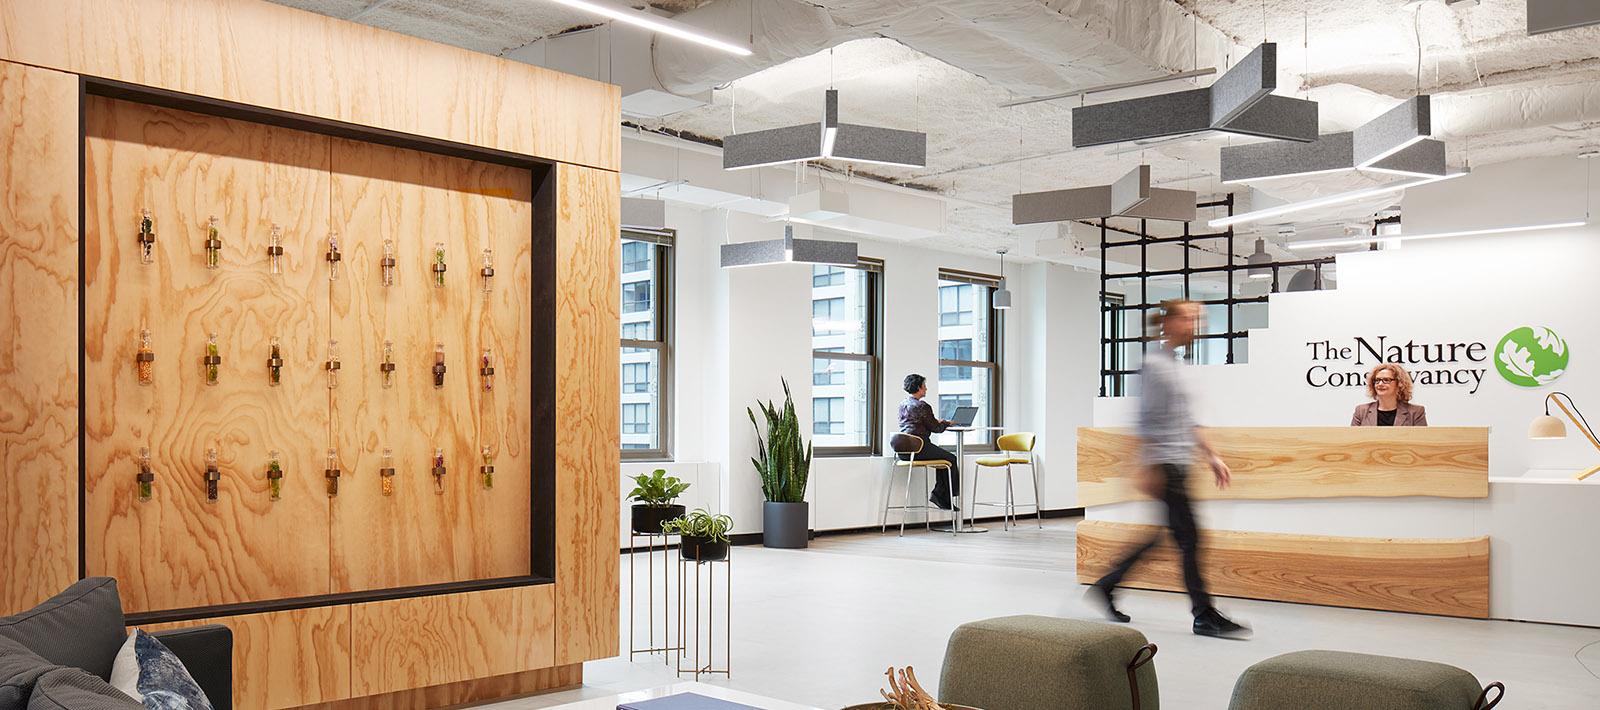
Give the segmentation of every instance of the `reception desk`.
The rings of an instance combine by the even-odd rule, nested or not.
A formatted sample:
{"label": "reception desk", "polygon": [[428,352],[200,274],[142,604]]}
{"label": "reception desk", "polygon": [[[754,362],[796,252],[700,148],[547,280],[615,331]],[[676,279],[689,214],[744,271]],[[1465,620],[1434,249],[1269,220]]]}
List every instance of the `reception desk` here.
{"label": "reception desk", "polygon": [[[1225,596],[1479,618],[1490,617],[1490,536],[1475,524],[1475,506],[1490,495],[1488,429],[1480,427],[1387,428],[1264,427],[1206,429],[1207,437],[1234,472],[1230,488],[1217,489],[1202,461],[1189,479],[1202,525],[1203,568],[1213,592]],[[1111,428],[1080,428],[1077,454],[1079,500],[1086,508],[1086,518],[1077,528],[1077,574],[1082,583],[1099,579],[1129,547],[1160,533],[1161,506],[1144,500],[1131,485],[1139,454],[1132,430]],[[1126,581],[1126,586],[1167,590],[1183,589],[1177,552],[1167,540]]]}

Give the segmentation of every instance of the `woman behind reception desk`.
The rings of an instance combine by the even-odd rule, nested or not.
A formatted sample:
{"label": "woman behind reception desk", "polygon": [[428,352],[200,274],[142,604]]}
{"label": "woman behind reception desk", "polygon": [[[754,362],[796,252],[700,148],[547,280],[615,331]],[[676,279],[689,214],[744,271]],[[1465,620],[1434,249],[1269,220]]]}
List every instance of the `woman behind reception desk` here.
{"label": "woman behind reception desk", "polygon": [[1357,406],[1354,411],[1350,426],[1427,426],[1424,406],[1410,403],[1413,387],[1409,374],[1399,364],[1385,363],[1374,368],[1367,378],[1366,392],[1374,401]]}

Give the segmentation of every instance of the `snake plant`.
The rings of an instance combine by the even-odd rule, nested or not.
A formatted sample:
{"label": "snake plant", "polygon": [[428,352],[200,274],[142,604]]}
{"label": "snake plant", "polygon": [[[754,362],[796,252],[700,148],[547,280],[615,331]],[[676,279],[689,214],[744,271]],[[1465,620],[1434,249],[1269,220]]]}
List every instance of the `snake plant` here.
{"label": "snake plant", "polygon": [[812,458],[812,446],[803,440],[789,385],[784,378],[785,403],[781,410],[771,402],[758,402],[766,422],[765,436],[752,410],[746,409],[758,439],[759,457],[751,459],[761,479],[765,499],[770,502],[803,502]]}

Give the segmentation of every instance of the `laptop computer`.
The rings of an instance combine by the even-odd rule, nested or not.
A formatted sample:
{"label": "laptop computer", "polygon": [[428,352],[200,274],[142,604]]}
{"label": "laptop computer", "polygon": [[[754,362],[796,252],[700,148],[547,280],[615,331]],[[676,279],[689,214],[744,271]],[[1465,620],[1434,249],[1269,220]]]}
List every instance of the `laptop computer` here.
{"label": "laptop computer", "polygon": [[977,406],[958,406],[955,410],[950,419],[954,427],[963,428],[971,427],[979,410]]}

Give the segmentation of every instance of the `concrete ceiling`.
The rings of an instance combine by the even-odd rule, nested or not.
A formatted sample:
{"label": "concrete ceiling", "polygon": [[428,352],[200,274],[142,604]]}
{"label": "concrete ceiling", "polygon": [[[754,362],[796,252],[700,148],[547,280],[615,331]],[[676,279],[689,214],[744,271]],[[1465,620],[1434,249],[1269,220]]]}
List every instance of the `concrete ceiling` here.
{"label": "concrete ceiling", "polygon": [[[1218,149],[1241,138],[1214,136],[1153,145],[1072,149],[1070,110],[1077,102],[1059,101],[1001,109],[1003,101],[1215,65],[1219,71],[1265,38],[1279,44],[1280,92],[1318,100],[1325,133],[1356,126],[1418,90],[1417,49],[1421,45],[1420,89],[1435,96],[1435,135],[1449,141],[1451,164],[1482,164],[1530,156],[1570,153],[1600,142],[1600,26],[1526,37],[1523,0],[1483,0],[1480,4],[1390,0],[975,0],[969,2],[896,0],[795,0],[806,11],[822,13],[828,28],[770,26],[754,45],[763,53],[778,45],[793,51],[766,60],[733,60],[658,42],[650,53],[662,85],[683,93],[714,87],[707,105],[638,124],[716,139],[728,134],[817,120],[825,87],[840,89],[841,120],[928,132],[928,166],[919,170],[864,166],[859,173],[952,197],[945,234],[927,240],[935,247],[988,252],[1032,238],[1009,223],[1009,195],[1018,192],[1108,183],[1142,161],[1151,164],[1156,184],[1213,194],[1231,190],[1216,181]],[[596,17],[541,0],[277,0],[285,4],[500,56],[547,36],[595,24]],[[655,0],[648,4],[690,22],[726,9],[720,26],[759,34],[747,0]],[[1361,174],[1259,184],[1277,199],[1299,199],[1383,182]],[[1343,221],[1366,217],[1393,201],[1387,198],[1302,216],[1297,237],[1331,236]],[[757,12],[789,0],[760,0]],[[1165,84],[1145,93],[1177,90],[1181,84]],[[799,42],[790,33],[814,35]],[[852,166],[824,166],[845,173]]]}

